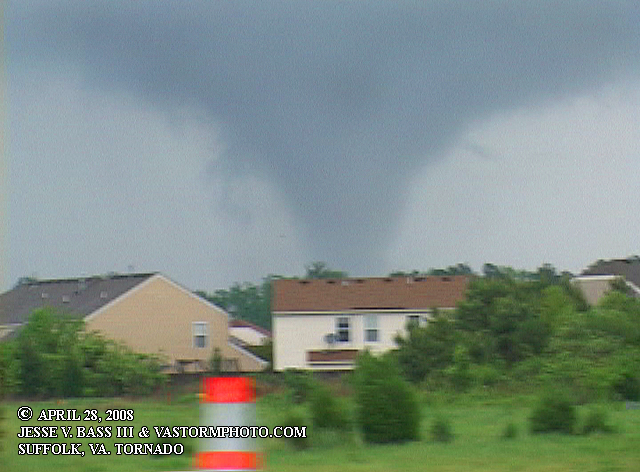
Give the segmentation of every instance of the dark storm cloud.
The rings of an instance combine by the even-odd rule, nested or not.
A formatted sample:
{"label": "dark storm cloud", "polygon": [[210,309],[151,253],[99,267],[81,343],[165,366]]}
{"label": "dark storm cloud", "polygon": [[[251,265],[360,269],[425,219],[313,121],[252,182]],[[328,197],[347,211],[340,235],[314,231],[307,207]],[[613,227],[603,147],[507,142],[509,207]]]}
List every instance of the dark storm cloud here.
{"label": "dark storm cloud", "polygon": [[86,1],[17,3],[9,6],[9,58],[14,67],[47,64],[78,69],[94,88],[132,92],[167,110],[184,105],[202,107],[212,119],[221,123],[228,149],[215,171],[235,176],[252,172],[268,178],[282,191],[315,246],[316,257],[357,273],[375,266],[395,227],[408,179],[473,122],[492,113],[580,92],[627,74],[636,74],[640,56],[640,7],[634,2],[365,2],[264,2],[218,1],[98,2]]}

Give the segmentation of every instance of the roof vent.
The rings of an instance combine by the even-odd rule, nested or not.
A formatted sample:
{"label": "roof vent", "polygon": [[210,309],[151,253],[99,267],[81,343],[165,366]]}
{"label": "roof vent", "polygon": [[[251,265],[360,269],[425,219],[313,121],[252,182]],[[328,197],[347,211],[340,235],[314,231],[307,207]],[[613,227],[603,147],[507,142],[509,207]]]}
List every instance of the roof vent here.
{"label": "roof vent", "polygon": [[70,297],[68,295],[64,295],[62,298],[62,302],[65,303],[69,303],[70,301]]}
{"label": "roof vent", "polygon": [[42,292],[41,297],[43,299],[47,299],[49,298],[49,294],[45,292]]}
{"label": "roof vent", "polygon": [[106,291],[102,291],[100,294],[100,298],[102,299],[106,299],[108,295]]}

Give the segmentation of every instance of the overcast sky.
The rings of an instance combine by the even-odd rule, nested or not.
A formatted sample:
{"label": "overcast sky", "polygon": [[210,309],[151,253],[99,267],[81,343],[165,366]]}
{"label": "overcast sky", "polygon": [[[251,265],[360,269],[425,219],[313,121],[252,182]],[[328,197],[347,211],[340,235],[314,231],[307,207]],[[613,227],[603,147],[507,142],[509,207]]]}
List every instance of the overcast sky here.
{"label": "overcast sky", "polygon": [[190,288],[212,291],[238,281],[258,281],[266,274],[301,275],[307,262],[321,260],[352,275],[383,275],[393,270],[429,269],[464,262],[479,270],[484,262],[534,269],[545,262],[576,273],[594,260],[640,254],[640,5],[636,2],[486,2],[134,1],[92,1],[19,0],[5,6],[9,157],[9,285],[22,276],[49,278],[133,271],[160,271]]}

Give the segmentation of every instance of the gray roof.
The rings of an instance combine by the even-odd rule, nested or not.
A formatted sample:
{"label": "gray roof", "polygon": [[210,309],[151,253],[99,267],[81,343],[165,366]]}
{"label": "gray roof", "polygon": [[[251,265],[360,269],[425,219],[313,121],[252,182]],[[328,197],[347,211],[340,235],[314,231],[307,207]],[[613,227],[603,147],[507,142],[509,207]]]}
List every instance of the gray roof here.
{"label": "gray roof", "polygon": [[149,278],[155,275],[155,272],[145,274],[135,274],[99,276],[94,276],[81,278],[50,280],[28,280],[20,283],[10,291],[0,294],[0,325],[17,324],[25,323],[32,312],[41,308],[49,307],[60,313],[82,318],[94,312]]}
{"label": "gray roof", "polygon": [[640,257],[635,256],[624,259],[618,259],[605,261],[601,259],[582,272],[582,275],[615,275],[624,277],[629,282],[631,282],[640,288]]}

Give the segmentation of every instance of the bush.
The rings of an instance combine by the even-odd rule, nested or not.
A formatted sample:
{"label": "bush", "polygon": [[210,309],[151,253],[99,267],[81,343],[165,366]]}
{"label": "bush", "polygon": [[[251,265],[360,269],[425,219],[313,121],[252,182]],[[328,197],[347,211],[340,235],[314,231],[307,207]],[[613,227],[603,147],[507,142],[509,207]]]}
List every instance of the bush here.
{"label": "bush", "polygon": [[358,358],[357,367],[354,373],[355,393],[359,423],[363,433],[365,441],[372,443],[382,443],[401,442],[418,439],[418,432],[420,416],[419,406],[415,394],[409,385],[401,378],[397,365],[393,363],[391,359],[383,357],[374,357],[366,351]]}
{"label": "bush", "polygon": [[505,439],[514,439],[517,437],[518,431],[517,427],[513,422],[509,422],[505,427],[502,433],[502,438]]}
{"label": "bush", "polygon": [[[308,428],[308,424],[301,412],[294,410],[290,410],[288,414],[282,423],[283,427],[303,428]],[[299,450],[306,449],[309,445],[308,438],[308,434],[303,437],[296,437],[297,435],[287,438],[283,438],[296,449]]]}
{"label": "bush", "polygon": [[568,434],[573,434],[576,421],[576,415],[575,406],[566,398],[559,394],[546,393],[539,401],[530,418],[530,425],[532,433],[558,432]]}
{"label": "bush", "polygon": [[283,374],[285,385],[291,390],[293,403],[298,404],[305,402],[309,398],[310,394],[313,389],[313,378],[309,372],[295,369],[286,369]]}
{"label": "bush", "polygon": [[449,421],[441,417],[437,417],[433,423],[430,432],[431,436],[431,440],[435,442],[440,442],[447,443],[452,441],[454,437]]}
{"label": "bush", "polygon": [[311,397],[311,403],[310,405],[313,425],[319,428],[323,428],[341,430],[346,430],[350,428],[350,423],[344,408],[342,404],[331,393],[325,385],[318,383],[314,388]]}
{"label": "bush", "polygon": [[612,433],[614,430],[612,426],[608,423],[608,418],[606,414],[603,410],[599,409],[593,409],[588,412],[586,417],[581,430],[582,434],[587,435],[594,433]]}
{"label": "bush", "polygon": [[82,322],[55,313],[45,308],[33,313],[27,325],[21,330],[16,339],[2,349],[0,353],[1,362],[0,375],[2,381],[18,393],[29,396],[52,397],[107,396],[127,394],[142,395],[149,394],[167,379],[161,372],[161,364],[157,358],[135,353],[125,346],[105,339],[93,333],[86,333]]}
{"label": "bush", "polygon": [[613,389],[615,393],[624,400],[635,401],[640,401],[640,379],[629,372],[625,372],[616,379],[613,384]]}

